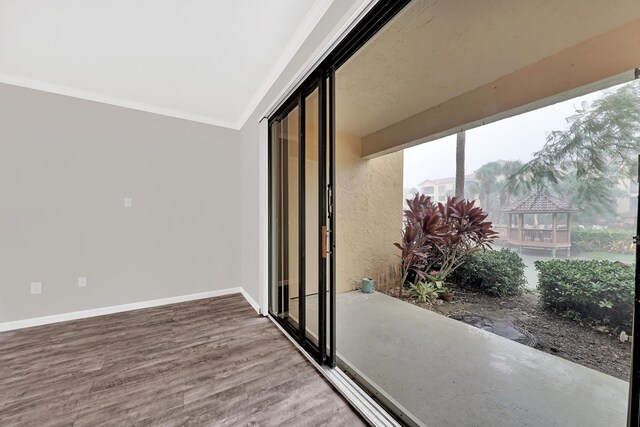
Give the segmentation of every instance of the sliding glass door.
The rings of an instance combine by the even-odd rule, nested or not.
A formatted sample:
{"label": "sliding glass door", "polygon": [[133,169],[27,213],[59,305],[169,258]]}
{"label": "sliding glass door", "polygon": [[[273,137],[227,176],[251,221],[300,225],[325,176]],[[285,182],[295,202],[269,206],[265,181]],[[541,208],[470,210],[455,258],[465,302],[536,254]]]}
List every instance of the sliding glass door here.
{"label": "sliding glass door", "polygon": [[327,206],[328,193],[327,144],[326,131],[324,125],[327,106],[324,81],[316,79],[313,83],[300,89],[270,122],[270,224],[271,246],[270,283],[271,289],[270,312],[289,332],[321,362],[327,360],[327,331],[327,301],[331,294],[328,290],[327,279],[330,275],[328,270],[327,225],[329,217]]}
{"label": "sliding glass door", "polygon": [[[577,129],[580,140],[599,137],[587,120],[584,133],[578,125],[585,117],[595,120],[588,107],[595,101],[604,117],[628,117],[629,102],[597,103],[609,93],[588,93],[586,87],[573,89],[586,97],[570,99],[569,93],[540,93],[536,102],[497,113],[494,101],[501,88],[479,80],[460,93],[459,83],[475,80],[474,68],[447,66],[451,52],[484,51],[471,59],[483,69],[492,70],[490,57],[496,50],[479,45],[470,50],[433,48],[430,39],[465,47],[472,38],[459,37],[434,21],[434,15],[457,22],[463,15],[472,24],[495,17],[424,0],[379,1],[287,99],[269,116],[270,284],[270,314],[317,362],[338,367],[405,425],[513,425],[517,424],[622,425],[628,412],[628,426],[637,426],[640,412],[640,282],[632,277],[630,238],[636,217],[638,190],[632,176],[619,176],[612,181],[611,204],[599,214],[587,199],[574,199],[578,173],[571,169],[575,159],[561,158],[558,164],[569,169],[562,184],[539,195],[530,188],[511,188],[506,179],[526,178],[532,150],[542,150],[549,141],[544,135],[569,135]],[[408,221],[403,214],[418,194],[428,201],[415,209],[445,212],[455,194],[481,209],[494,233],[495,250],[479,247],[471,240],[457,271],[444,268],[446,254],[456,254],[459,229],[452,217],[468,222],[468,214],[438,219],[452,242],[442,247],[442,238],[425,236],[423,259],[409,272],[418,238],[405,240]],[[472,256],[491,266],[508,258],[516,290],[487,291],[481,283],[490,283],[475,266]],[[580,301],[582,292],[611,292],[598,303],[590,306],[584,316],[600,313],[602,317],[584,323],[567,299],[549,296],[561,283]],[[522,214],[523,239],[511,239],[511,220],[505,223],[512,204],[526,202],[554,210]],[[472,128],[460,99],[478,100],[481,93],[488,110],[480,108]],[[585,244],[571,235],[620,235],[620,244]],[[575,283],[583,266],[616,270],[615,290],[607,274],[588,274]],[[602,88],[640,76],[640,69],[593,84]],[[526,129],[521,151],[514,151],[513,129]],[[439,137],[456,134],[461,137],[460,154]],[[636,81],[612,94],[628,96]],[[509,15],[513,8],[497,2],[497,11]],[[556,110],[522,111],[547,104]],[[567,270],[571,278],[560,278],[556,272]],[[620,124],[615,120],[602,129],[613,129]],[[515,29],[502,22],[505,35]],[[524,2],[520,15],[528,16]],[[555,259],[563,247],[562,262]],[[516,95],[523,84],[512,87]],[[513,38],[504,37],[507,48]],[[414,151],[401,149],[416,144]],[[547,75],[553,85],[557,76]]]}

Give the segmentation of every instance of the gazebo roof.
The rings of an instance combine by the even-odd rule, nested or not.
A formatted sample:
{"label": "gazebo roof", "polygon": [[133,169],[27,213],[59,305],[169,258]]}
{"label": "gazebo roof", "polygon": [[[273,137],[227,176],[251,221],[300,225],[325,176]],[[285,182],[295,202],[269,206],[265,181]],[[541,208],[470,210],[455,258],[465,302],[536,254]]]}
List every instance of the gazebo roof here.
{"label": "gazebo roof", "polygon": [[522,199],[513,203],[504,209],[503,212],[518,213],[561,213],[580,212],[580,208],[564,200],[550,195],[543,191],[539,191],[530,194]]}

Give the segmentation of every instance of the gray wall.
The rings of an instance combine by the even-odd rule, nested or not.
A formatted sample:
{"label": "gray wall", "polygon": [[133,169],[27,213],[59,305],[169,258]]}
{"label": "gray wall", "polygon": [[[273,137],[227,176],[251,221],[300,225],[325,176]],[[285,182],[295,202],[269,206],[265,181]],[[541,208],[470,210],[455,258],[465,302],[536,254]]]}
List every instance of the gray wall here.
{"label": "gray wall", "polygon": [[[0,322],[15,320],[241,286],[240,206],[241,202],[240,132],[236,131],[38,91],[0,84]],[[44,294],[30,295],[31,281],[44,281]],[[88,276],[88,288],[78,288],[78,276]],[[128,196],[133,197],[133,208],[124,208],[123,200]]]}

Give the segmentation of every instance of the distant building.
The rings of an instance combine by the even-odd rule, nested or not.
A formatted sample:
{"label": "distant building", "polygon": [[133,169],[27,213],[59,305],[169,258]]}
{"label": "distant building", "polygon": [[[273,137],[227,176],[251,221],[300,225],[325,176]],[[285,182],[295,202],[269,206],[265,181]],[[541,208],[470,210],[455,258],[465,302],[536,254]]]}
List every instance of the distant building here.
{"label": "distant building", "polygon": [[[447,197],[453,197],[455,194],[455,177],[446,177],[448,178],[434,179],[432,180],[428,179],[418,184],[417,188],[421,193],[432,197],[433,201],[442,202],[446,201]],[[473,173],[465,176],[465,184],[477,181],[476,180],[475,173]]]}
{"label": "distant building", "polygon": [[616,213],[621,223],[634,224],[637,215],[638,205],[638,197],[639,185],[636,180],[628,179],[624,179],[619,181],[617,188],[621,194],[616,199]]}
{"label": "distant building", "polygon": [[[448,178],[434,179],[428,179],[411,188],[404,188],[404,199],[413,198],[417,192],[432,197],[432,201],[439,202],[445,202],[448,197],[453,197],[455,194],[455,177],[446,177]],[[471,184],[475,183],[476,181],[475,173],[465,175],[465,188],[469,188]],[[406,200],[404,204],[406,206]]]}

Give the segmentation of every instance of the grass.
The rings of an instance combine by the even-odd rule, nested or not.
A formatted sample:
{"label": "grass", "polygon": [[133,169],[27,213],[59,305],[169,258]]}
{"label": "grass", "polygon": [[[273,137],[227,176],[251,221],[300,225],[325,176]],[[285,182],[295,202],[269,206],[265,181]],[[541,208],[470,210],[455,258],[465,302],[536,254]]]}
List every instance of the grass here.
{"label": "grass", "polygon": [[576,259],[590,259],[599,260],[618,261],[631,264],[635,263],[635,256],[631,254],[620,254],[605,252],[595,252],[585,252],[580,254]]}

